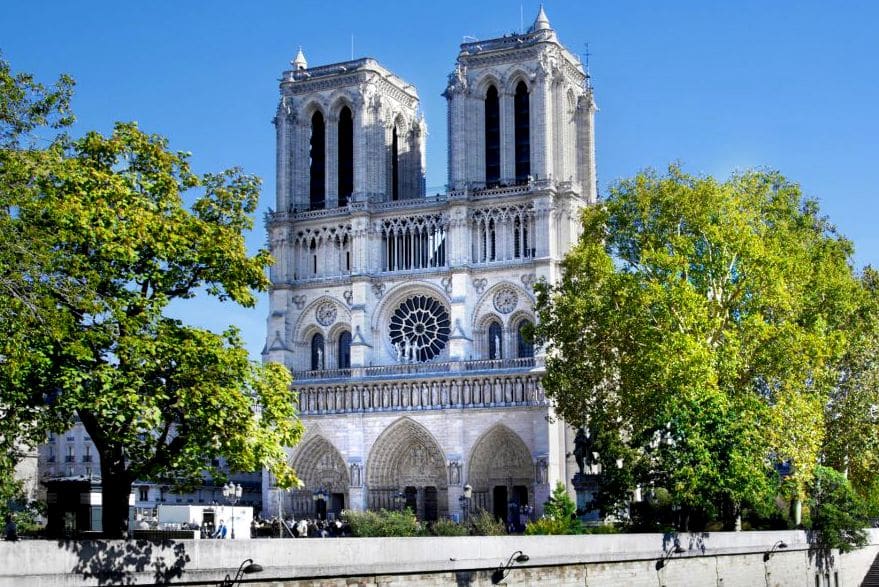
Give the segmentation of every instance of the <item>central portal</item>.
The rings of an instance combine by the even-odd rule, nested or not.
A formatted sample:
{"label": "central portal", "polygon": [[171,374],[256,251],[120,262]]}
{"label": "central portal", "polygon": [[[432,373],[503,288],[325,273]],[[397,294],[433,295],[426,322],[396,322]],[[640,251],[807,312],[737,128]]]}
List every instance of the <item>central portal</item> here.
{"label": "central portal", "polygon": [[444,455],[432,435],[422,426],[407,418],[402,418],[393,424],[376,440],[368,460],[367,474],[368,488],[368,506],[371,510],[410,508],[420,520],[431,521],[448,514],[447,493],[447,482]]}

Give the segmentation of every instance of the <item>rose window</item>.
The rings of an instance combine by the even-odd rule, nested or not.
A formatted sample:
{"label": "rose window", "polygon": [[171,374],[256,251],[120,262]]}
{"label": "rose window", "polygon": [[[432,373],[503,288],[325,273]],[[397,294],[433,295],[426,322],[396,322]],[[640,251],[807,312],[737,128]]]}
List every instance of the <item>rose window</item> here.
{"label": "rose window", "polygon": [[494,305],[497,310],[503,314],[507,314],[511,312],[515,309],[518,302],[518,295],[512,288],[506,287],[496,293],[494,297]]}
{"label": "rose window", "polygon": [[450,321],[448,311],[440,302],[428,296],[418,295],[408,298],[399,305],[391,316],[389,328],[391,343],[394,347],[399,361],[413,361],[420,362],[432,360],[444,349],[450,335]]}

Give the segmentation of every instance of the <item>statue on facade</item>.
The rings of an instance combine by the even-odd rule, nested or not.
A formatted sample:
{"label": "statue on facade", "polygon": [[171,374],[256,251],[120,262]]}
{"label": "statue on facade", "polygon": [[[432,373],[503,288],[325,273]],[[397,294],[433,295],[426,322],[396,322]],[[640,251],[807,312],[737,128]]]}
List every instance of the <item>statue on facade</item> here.
{"label": "statue on facade", "polygon": [[399,364],[403,362],[404,352],[403,345],[399,341],[394,343],[394,347],[396,352],[396,359]]}
{"label": "statue on facade", "polygon": [[317,349],[317,369],[319,370],[323,370],[324,368],[324,359],[323,352],[321,349]]}
{"label": "statue on facade", "polygon": [[460,470],[461,464],[456,461],[452,461],[449,465],[449,484],[454,486],[460,484]]}
{"label": "statue on facade", "polygon": [[587,465],[591,469],[592,463],[593,441],[590,434],[582,427],[577,430],[574,440],[574,449],[573,453],[579,470],[580,475],[586,474],[586,469]]}
{"label": "statue on facade", "polygon": [[409,360],[411,362],[416,362],[418,348],[418,344],[416,340],[412,340],[410,349]]}
{"label": "statue on facade", "polygon": [[410,339],[406,339],[404,349],[404,357],[406,361],[411,362],[412,352],[412,342]]}
{"label": "statue on facade", "polygon": [[496,335],[494,336],[495,354],[494,359],[502,359],[501,341],[500,336]]}

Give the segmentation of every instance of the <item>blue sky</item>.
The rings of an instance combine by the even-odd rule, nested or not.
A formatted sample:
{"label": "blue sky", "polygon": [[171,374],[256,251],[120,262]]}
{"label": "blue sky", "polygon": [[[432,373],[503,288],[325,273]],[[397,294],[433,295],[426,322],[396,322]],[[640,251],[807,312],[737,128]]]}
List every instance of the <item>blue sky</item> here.
{"label": "blue sky", "polygon": [[[562,42],[574,53],[584,54],[588,42],[590,67],[597,100],[597,158],[600,189],[647,166],[662,169],[671,161],[681,161],[688,171],[726,177],[734,170],[760,166],[777,169],[802,185],[856,247],[856,263],[879,265],[879,237],[873,225],[879,216],[879,114],[879,33],[879,2],[741,1],[546,1],[545,9]],[[446,183],[446,104],[441,95],[464,35],[487,39],[519,30],[521,13],[526,28],[537,14],[538,1],[334,2],[26,2],[4,2],[0,49],[15,71],[29,71],[48,82],[64,71],[77,79],[75,134],[92,129],[108,132],[116,120],[136,120],[144,130],[169,136],[173,148],[192,152],[196,170],[213,171],[236,165],[265,179],[256,228],[247,240],[254,251],[266,241],[261,215],[274,202],[274,131],[270,123],[278,98],[277,80],[301,44],[311,66],[350,59],[353,34],[355,57],[372,56],[417,88],[428,125],[428,186]],[[250,352],[256,359],[264,343],[267,302],[264,295],[255,309],[246,310],[198,298],[174,309],[183,318],[216,331],[231,323],[242,329]]]}

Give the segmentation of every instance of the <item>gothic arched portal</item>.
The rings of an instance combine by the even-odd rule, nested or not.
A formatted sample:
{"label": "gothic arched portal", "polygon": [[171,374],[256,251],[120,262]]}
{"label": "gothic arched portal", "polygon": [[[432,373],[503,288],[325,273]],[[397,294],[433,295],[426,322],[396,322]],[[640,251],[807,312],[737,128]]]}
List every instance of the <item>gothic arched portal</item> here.
{"label": "gothic arched portal", "polygon": [[[329,512],[339,515],[348,505],[349,476],[345,462],[338,450],[322,436],[315,435],[300,446],[291,464],[304,485],[302,489],[290,492],[290,508],[295,518],[308,517],[320,517]],[[315,499],[315,495],[326,495],[329,499],[323,503]]]}
{"label": "gothic arched portal", "polygon": [[518,435],[502,424],[497,424],[485,433],[474,446],[469,461],[468,483],[473,487],[474,505],[492,512],[498,517],[507,520],[508,505],[515,501],[518,506],[532,505],[534,493],[532,458],[526,445]]}
{"label": "gothic arched portal", "polygon": [[368,503],[370,509],[399,509],[405,506],[412,508],[420,519],[428,521],[437,519],[448,513],[447,494],[448,485],[445,466],[446,460],[438,443],[426,428],[408,418],[402,418],[389,426],[377,439],[370,453],[367,464]]}

